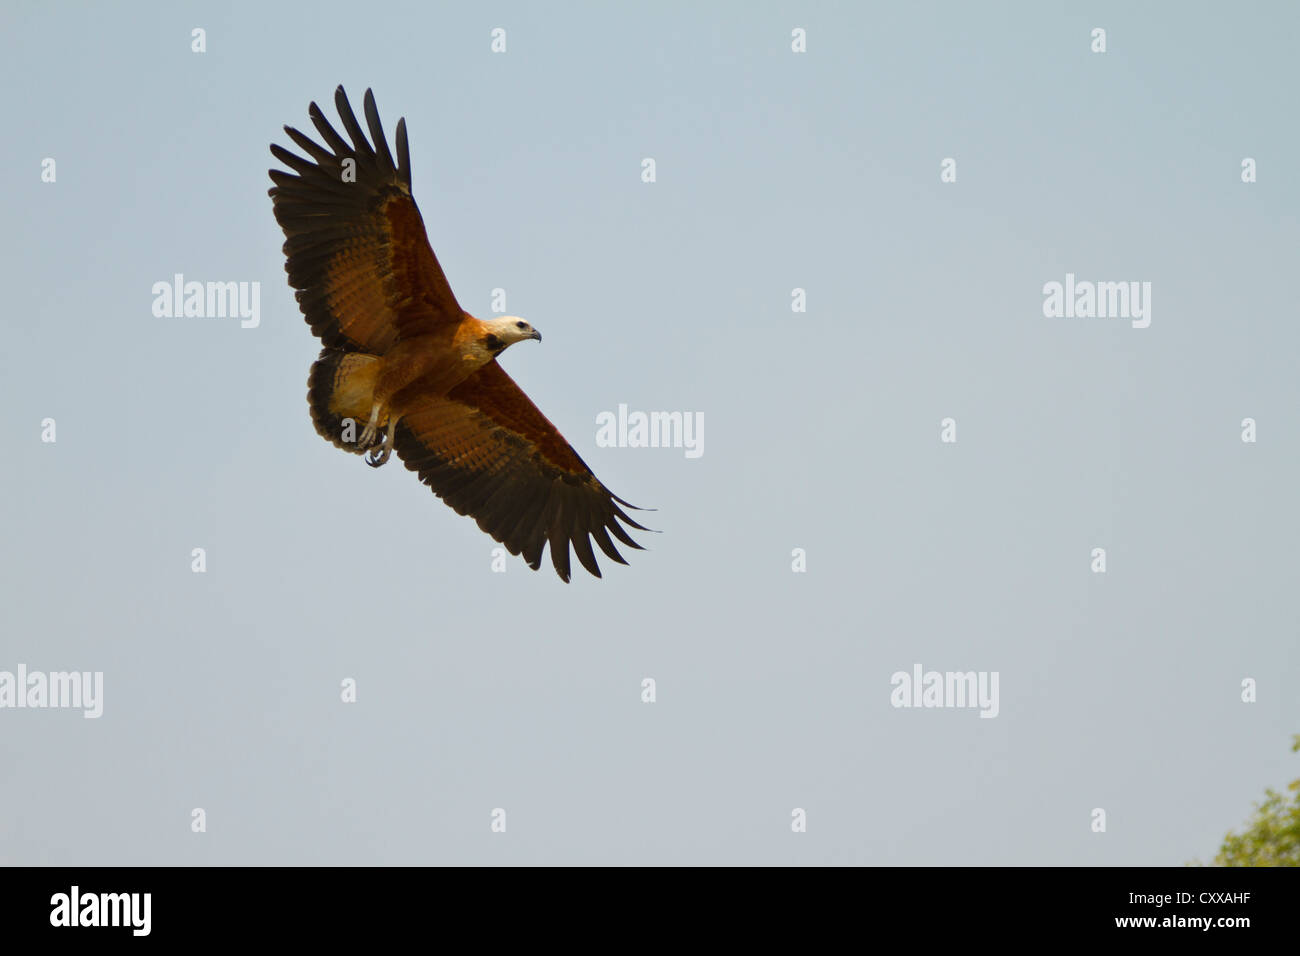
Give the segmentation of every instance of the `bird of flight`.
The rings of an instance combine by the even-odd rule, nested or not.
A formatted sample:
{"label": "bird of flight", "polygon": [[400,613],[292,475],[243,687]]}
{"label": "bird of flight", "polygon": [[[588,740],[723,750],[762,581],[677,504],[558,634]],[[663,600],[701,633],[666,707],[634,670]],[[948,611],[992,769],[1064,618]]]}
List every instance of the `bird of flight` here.
{"label": "bird of flight", "polygon": [[372,142],[368,141],[340,85],[334,101],[350,143],[337,133],[313,101],[308,113],[325,146],[287,125],[284,131],[309,159],[272,144],[271,153],[294,172],[269,170],[274,214],[285,234],[286,271],[303,315],[324,347],[309,372],[308,401],[315,428],[322,437],[378,467],[394,454],[456,512],[473,517],[481,529],[537,570],[547,544],[554,568],[564,582],[570,579],[570,545],[584,569],[600,577],[591,539],[611,560],[626,564],[609,535],[631,548],[642,549],[618,522],[646,531],[619,506],[636,507],[612,494],[495,360],[510,344],[542,337],[530,324],[514,316],[480,320],[460,308],[430,245],[411,191],[411,165],[404,118],[396,126],[396,162],[387,145],[372,92],[364,94],[364,114]]}

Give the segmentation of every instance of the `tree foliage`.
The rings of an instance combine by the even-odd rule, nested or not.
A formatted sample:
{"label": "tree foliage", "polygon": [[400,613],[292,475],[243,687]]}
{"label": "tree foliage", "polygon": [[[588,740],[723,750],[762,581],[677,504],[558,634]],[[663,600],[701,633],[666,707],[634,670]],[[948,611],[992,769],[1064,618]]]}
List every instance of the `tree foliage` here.
{"label": "tree foliage", "polygon": [[[1291,797],[1270,788],[1265,791],[1265,798],[1255,805],[1254,813],[1243,832],[1227,834],[1213,862],[1217,866],[1300,866],[1300,778],[1288,784]],[[1293,752],[1300,752],[1300,735],[1294,735],[1292,747]]]}

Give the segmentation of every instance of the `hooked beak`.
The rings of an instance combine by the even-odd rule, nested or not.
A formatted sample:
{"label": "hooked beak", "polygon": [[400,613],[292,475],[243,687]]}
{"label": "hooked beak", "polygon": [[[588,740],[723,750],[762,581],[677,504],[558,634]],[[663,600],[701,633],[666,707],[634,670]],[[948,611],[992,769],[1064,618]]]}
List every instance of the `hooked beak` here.
{"label": "hooked beak", "polygon": [[536,330],[534,329],[528,337],[529,338],[534,339],[541,342],[542,338],[541,334]]}

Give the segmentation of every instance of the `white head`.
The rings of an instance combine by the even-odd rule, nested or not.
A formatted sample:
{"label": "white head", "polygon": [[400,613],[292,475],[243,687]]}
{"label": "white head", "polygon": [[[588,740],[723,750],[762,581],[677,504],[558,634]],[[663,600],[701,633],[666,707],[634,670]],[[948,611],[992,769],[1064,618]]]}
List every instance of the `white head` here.
{"label": "white head", "polygon": [[527,322],[516,316],[504,316],[488,320],[481,320],[485,338],[485,346],[488,352],[494,355],[498,354],[511,344],[530,339],[541,341],[541,335]]}

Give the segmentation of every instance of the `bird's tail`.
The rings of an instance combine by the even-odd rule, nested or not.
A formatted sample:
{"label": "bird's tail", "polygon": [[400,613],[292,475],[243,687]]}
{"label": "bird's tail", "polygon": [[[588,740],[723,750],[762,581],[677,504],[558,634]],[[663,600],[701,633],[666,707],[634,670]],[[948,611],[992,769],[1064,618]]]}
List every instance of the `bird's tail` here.
{"label": "bird's tail", "polygon": [[[381,361],[377,356],[325,348],[311,368],[308,384],[308,400],[314,425],[318,433],[337,447],[359,455],[367,450],[357,443],[369,419],[374,388]],[[382,431],[387,422],[386,416],[377,423]]]}

